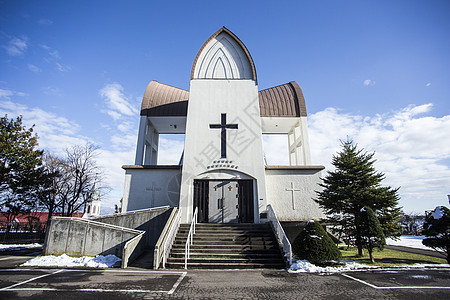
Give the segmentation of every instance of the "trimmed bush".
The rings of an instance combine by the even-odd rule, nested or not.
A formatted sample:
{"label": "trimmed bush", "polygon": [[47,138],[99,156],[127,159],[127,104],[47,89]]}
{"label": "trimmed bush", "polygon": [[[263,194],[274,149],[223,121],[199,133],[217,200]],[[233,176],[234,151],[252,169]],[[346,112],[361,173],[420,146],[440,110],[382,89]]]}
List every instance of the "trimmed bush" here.
{"label": "trimmed bush", "polygon": [[294,254],[300,259],[305,259],[314,264],[322,264],[328,261],[335,260],[339,261],[342,257],[340,251],[320,224],[316,221],[310,220],[307,224],[303,231],[296,237],[292,246]]}

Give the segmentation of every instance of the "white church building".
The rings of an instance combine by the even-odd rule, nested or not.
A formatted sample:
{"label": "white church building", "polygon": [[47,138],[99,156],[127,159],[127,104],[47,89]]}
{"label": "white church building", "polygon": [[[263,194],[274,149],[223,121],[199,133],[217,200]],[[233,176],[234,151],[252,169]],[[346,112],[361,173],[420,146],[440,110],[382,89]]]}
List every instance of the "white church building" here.
{"label": "white church building", "polygon": [[[286,224],[324,218],[324,213],[314,201],[323,166],[311,165],[305,100],[300,86],[294,81],[259,91],[255,65],[247,47],[230,31],[224,26],[206,40],[196,55],[191,71],[189,91],[154,81],[149,82],[142,101],[138,140],[134,165],[124,165],[125,181],[122,212],[126,212],[161,206],[179,207],[182,211],[182,223],[189,223],[196,207],[200,223],[265,223],[267,204],[272,206],[280,221]],[[267,165],[263,149],[263,134],[286,134],[289,150],[289,165],[283,166]],[[184,150],[178,165],[158,165],[159,134],[185,134]]]}

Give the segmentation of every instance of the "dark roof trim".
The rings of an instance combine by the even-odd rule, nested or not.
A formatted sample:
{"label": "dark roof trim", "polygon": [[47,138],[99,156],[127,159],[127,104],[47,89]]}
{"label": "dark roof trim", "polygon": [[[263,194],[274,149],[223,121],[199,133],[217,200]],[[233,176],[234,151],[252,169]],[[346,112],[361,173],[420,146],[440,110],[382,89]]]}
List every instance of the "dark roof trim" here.
{"label": "dark roof trim", "polygon": [[192,80],[194,77],[195,67],[201,53],[209,42],[223,32],[227,33],[230,37],[231,37],[239,44],[246,55],[250,63],[252,71],[252,79],[256,82],[257,82],[257,78],[255,65],[250,53],[246,47],[240,39],[233,33],[228,29],[226,27],[222,27],[207,39],[202,46],[198,52],[194,60],[191,71],[191,75],[190,79]]}

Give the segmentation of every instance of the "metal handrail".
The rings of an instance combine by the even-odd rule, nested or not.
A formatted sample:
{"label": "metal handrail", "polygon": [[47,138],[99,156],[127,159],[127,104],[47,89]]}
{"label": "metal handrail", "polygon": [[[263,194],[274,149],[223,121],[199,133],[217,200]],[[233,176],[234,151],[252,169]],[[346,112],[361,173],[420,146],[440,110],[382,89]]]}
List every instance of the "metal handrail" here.
{"label": "metal handrail", "polygon": [[279,221],[270,203],[267,207],[267,218],[272,224],[279,243],[281,243],[285,255],[286,257],[287,255],[290,266],[292,263],[292,247]]}
{"label": "metal handrail", "polygon": [[187,262],[190,256],[190,247],[193,243],[193,236],[195,233],[195,226],[197,222],[198,214],[198,207],[196,207],[191,223],[189,232],[187,238],[185,246],[185,269],[187,269]]}
{"label": "metal handrail", "polygon": [[158,269],[162,263],[163,259],[163,254],[164,245],[168,237],[168,234],[171,228],[174,223],[178,213],[179,209],[175,206],[172,210],[170,215],[155,245],[154,250],[154,260],[153,267],[154,269]]}
{"label": "metal handrail", "polygon": [[165,268],[165,265],[174,241],[177,233],[180,226],[182,209],[180,207],[176,216],[173,223],[167,235],[166,241],[165,241],[163,249],[163,268]]}

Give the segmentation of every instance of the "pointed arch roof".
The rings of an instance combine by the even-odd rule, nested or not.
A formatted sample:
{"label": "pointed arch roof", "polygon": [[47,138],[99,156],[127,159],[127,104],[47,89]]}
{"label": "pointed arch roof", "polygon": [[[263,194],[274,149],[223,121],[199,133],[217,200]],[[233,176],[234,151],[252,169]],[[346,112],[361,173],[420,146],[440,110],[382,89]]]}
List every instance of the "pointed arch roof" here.
{"label": "pointed arch roof", "polygon": [[247,58],[250,64],[251,69],[252,73],[252,78],[256,83],[257,79],[256,70],[255,65],[249,51],[248,50],[241,40],[233,33],[230,30],[223,26],[223,27],[218,30],[206,40],[198,52],[194,60],[191,71],[191,75],[190,80],[194,79],[195,69],[197,63],[202,52],[211,40],[215,39],[218,36],[222,33],[224,33],[228,34],[231,38],[235,40],[237,44],[241,47]]}
{"label": "pointed arch roof", "polygon": [[[259,98],[260,113],[261,117],[307,117],[305,100],[301,89],[297,82],[293,81],[288,83],[269,88],[258,92]],[[148,85],[143,98],[141,108],[141,115],[152,116],[187,116],[187,111],[189,95],[189,91],[178,88],[155,81],[151,81]]]}

